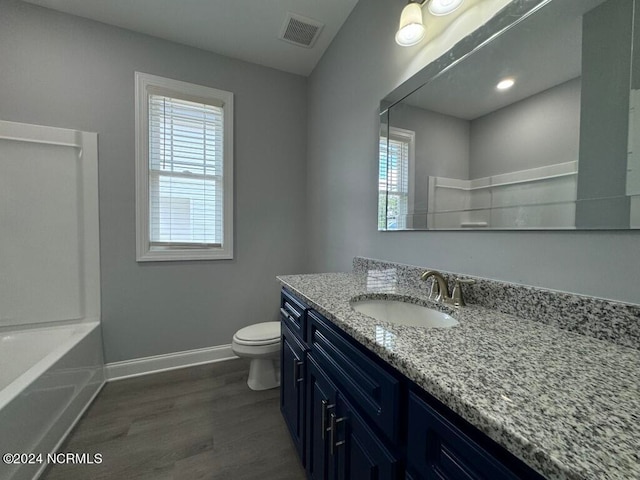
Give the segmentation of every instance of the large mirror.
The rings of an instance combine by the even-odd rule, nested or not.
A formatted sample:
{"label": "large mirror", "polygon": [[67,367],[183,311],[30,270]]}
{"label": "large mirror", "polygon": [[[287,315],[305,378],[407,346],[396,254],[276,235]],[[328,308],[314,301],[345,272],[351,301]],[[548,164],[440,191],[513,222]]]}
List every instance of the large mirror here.
{"label": "large mirror", "polygon": [[480,29],[381,101],[378,229],[383,230],[463,229],[640,229],[640,104],[640,75],[633,38],[634,0],[514,1]]}

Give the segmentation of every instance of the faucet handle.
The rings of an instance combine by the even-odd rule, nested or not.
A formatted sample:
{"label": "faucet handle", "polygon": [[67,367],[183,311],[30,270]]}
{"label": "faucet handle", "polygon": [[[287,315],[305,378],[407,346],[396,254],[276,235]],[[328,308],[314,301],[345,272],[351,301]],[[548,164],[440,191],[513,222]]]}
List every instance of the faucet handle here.
{"label": "faucet handle", "polygon": [[437,300],[440,295],[440,288],[438,282],[434,279],[431,284],[430,292],[429,297],[430,300]]}
{"label": "faucet handle", "polygon": [[467,279],[456,277],[454,280],[454,285],[451,297],[455,306],[465,306],[466,304],[464,300],[463,294],[461,286],[463,283],[468,285],[477,283],[474,279]]}

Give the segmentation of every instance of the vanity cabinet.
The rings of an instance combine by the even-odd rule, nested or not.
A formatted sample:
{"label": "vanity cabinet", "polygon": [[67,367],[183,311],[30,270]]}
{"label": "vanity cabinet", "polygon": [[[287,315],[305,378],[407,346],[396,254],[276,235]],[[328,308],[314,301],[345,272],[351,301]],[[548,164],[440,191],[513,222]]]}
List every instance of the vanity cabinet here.
{"label": "vanity cabinet", "polygon": [[343,393],[310,355],[308,359],[309,403],[309,415],[307,424],[308,446],[306,462],[308,477],[316,480],[335,479],[343,480],[352,479],[394,479],[398,479],[398,461],[378,437],[367,425],[365,421],[347,399]]}
{"label": "vanity cabinet", "polygon": [[305,331],[307,307],[287,291],[283,289],[280,302],[281,338],[280,374],[281,385],[280,408],[292,438],[300,457],[304,464],[305,453],[306,389],[306,356]]}
{"label": "vanity cabinet", "polygon": [[324,318],[316,312],[310,311],[307,318],[307,334],[309,353],[338,386],[365,419],[380,430],[392,443],[399,440],[399,425],[395,414],[399,409],[400,381],[362,352]]}
{"label": "vanity cabinet", "polygon": [[433,478],[444,479],[463,479],[490,478],[496,480],[518,480],[518,476],[486,451],[427,403],[411,391],[408,400],[408,417],[407,458],[408,470],[416,473],[410,478],[427,480]]}
{"label": "vanity cabinet", "polygon": [[318,480],[324,480],[330,478],[335,478],[335,462],[331,462],[332,456],[329,447],[330,439],[328,433],[330,415],[335,413],[335,409],[337,402],[337,388],[311,357],[308,361],[307,393],[307,416],[306,427],[307,435],[306,466],[307,475],[309,479]]}
{"label": "vanity cabinet", "polygon": [[306,340],[306,316],[307,306],[285,290],[283,290],[281,295],[280,310],[281,321],[303,344]]}
{"label": "vanity cabinet", "polygon": [[305,398],[305,387],[306,359],[305,348],[284,323],[281,330],[281,379],[281,389],[280,406],[282,414],[289,429],[291,436],[301,458],[304,458],[305,430],[305,411],[306,407]]}
{"label": "vanity cabinet", "polygon": [[371,480],[384,479],[394,480],[399,479],[399,463],[396,457],[387,447],[383,440],[367,426],[367,422],[358,414],[359,410],[351,405],[348,400],[339,393],[337,401],[336,411],[330,420],[331,432],[335,431],[334,437],[329,446],[334,445],[334,453],[337,474],[335,478],[342,480],[353,479]]}
{"label": "vanity cabinet", "polygon": [[[488,479],[543,479],[538,474],[375,355],[364,348],[317,312],[307,307],[284,288],[281,303],[282,337],[281,376],[281,410],[306,470],[308,478],[313,480]],[[296,316],[284,309],[285,300],[300,315]]]}

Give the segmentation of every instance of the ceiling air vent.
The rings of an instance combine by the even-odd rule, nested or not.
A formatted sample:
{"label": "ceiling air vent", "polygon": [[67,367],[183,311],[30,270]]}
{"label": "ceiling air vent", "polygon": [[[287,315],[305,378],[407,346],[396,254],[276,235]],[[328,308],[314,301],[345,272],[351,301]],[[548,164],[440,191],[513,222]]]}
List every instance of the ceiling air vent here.
{"label": "ceiling air vent", "polygon": [[309,48],[313,47],[324,25],[324,24],[305,17],[288,12],[280,33],[279,38],[293,44],[304,47]]}

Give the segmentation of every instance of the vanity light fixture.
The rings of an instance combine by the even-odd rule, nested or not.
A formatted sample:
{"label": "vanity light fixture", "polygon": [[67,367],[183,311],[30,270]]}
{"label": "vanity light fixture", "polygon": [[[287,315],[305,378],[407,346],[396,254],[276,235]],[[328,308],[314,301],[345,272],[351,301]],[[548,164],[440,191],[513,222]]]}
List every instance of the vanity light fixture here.
{"label": "vanity light fixture", "polygon": [[515,83],[515,80],[512,78],[508,78],[501,80],[496,86],[497,89],[502,91],[510,89]]}
{"label": "vanity light fixture", "polygon": [[425,29],[423,24],[421,3],[417,2],[410,2],[404,7],[401,14],[399,28],[395,36],[396,43],[401,46],[413,46],[420,42],[425,37]]}
{"label": "vanity light fixture", "polygon": [[423,23],[422,6],[428,3],[429,12],[433,15],[438,16],[442,16],[450,14],[461,6],[464,0],[409,0],[409,2],[403,9],[401,14],[399,28],[395,36],[396,43],[401,46],[413,46],[420,42],[425,36],[425,28]]}
{"label": "vanity light fixture", "polygon": [[436,16],[442,16],[447,15],[453,12],[459,8],[462,4],[464,0],[430,0],[428,7],[430,13]]}

